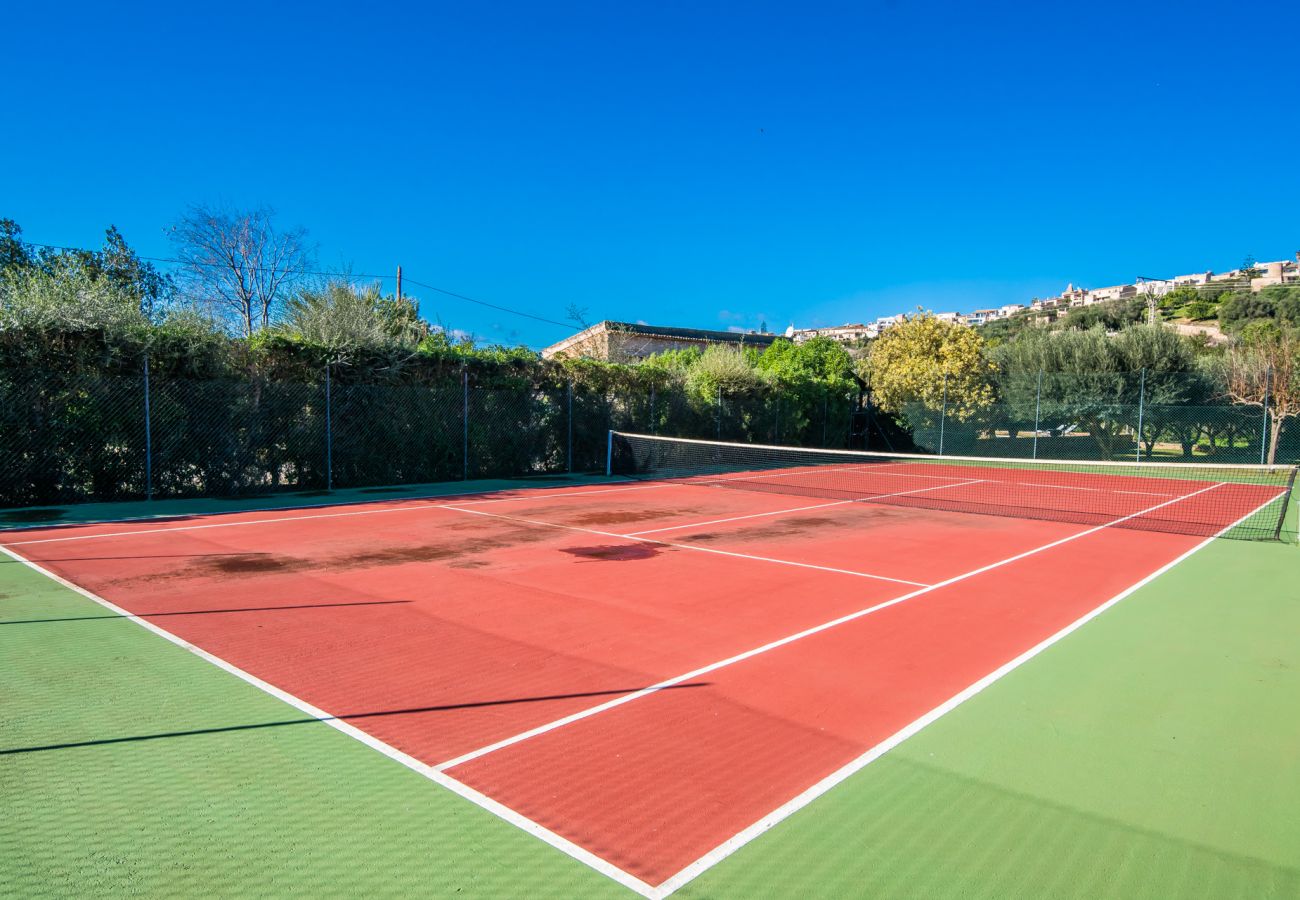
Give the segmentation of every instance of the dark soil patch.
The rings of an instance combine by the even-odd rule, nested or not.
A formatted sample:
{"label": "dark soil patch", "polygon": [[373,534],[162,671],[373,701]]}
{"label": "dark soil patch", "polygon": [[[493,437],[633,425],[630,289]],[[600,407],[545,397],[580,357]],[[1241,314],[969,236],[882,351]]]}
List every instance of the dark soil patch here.
{"label": "dark soil patch", "polygon": [[662,545],[643,543],[606,545],[570,548],[563,548],[564,552],[580,558],[595,561],[628,561],[649,559],[656,556],[667,548]]}
{"label": "dark soil patch", "polygon": [[[830,517],[807,517],[776,520],[761,524],[750,525],[731,532],[699,532],[681,533],[680,540],[685,543],[706,543],[710,541],[725,539],[751,539],[755,540],[776,539],[804,535],[818,530],[830,528],[840,528],[850,524],[861,528],[860,523],[848,523],[843,520]],[[676,540],[674,536],[668,540]]]}
{"label": "dark soil patch", "polygon": [[203,562],[200,567],[231,574],[264,573],[286,571],[301,567],[303,561],[294,558],[278,557],[270,554],[246,553],[217,557]]}
{"label": "dark soil patch", "polygon": [[661,509],[615,510],[589,513],[573,519],[572,523],[576,525],[598,525],[621,524],[660,519],[673,516],[699,515],[695,510]]}

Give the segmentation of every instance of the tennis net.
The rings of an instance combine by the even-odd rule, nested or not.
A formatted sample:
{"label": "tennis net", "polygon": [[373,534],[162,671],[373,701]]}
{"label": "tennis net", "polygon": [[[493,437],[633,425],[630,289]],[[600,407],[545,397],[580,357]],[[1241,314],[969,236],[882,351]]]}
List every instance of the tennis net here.
{"label": "tennis net", "polygon": [[1191,463],[1038,461],[830,450],[732,443],[610,432],[607,473],[638,479],[663,479],[696,485],[971,514],[1004,516],[1187,534],[1273,541],[1294,533],[1287,525],[1287,510],[1297,474],[1296,466],[1222,465]]}

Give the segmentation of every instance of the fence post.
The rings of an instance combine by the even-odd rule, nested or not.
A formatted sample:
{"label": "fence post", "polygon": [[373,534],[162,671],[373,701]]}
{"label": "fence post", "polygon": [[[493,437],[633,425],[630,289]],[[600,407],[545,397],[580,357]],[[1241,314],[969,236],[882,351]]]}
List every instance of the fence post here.
{"label": "fence post", "polygon": [[327,490],[332,491],[333,487],[332,458],[332,395],[331,364],[327,362],[325,368],[325,433],[327,480]]}
{"label": "fence post", "polygon": [[573,471],[573,382],[571,378],[567,385],[567,434],[566,453],[567,471],[570,475]]}
{"label": "fence post", "polygon": [[657,423],[655,414],[656,398],[656,386],[652,383],[650,387],[650,403],[649,412],[650,432],[652,435],[657,434]]}
{"label": "fence post", "polygon": [[1138,418],[1136,440],[1136,461],[1141,463],[1142,457],[1142,448],[1144,417],[1145,389],[1145,376],[1146,370],[1144,366],[1141,372]]}
{"label": "fence post", "polygon": [[468,461],[469,443],[469,428],[468,424],[469,408],[469,397],[467,368],[462,365],[462,444],[463,480],[468,480],[469,465]]}
{"label": "fence post", "polygon": [[942,456],[944,452],[944,444],[946,420],[947,375],[946,371],[943,376],[943,386],[940,427],[938,455]]}
{"label": "fence post", "polygon": [[722,406],[722,389],[720,384],[717,388],[716,415],[716,436],[719,441],[721,440]]}
{"label": "fence post", "polygon": [[1266,464],[1269,436],[1269,419],[1271,392],[1272,369],[1270,365],[1266,371],[1266,380],[1263,407],[1263,418],[1261,436],[1261,443],[1260,464]]}
{"label": "fence post", "polygon": [[143,389],[144,411],[146,500],[151,501],[153,496],[152,473],[151,407],[150,388],[150,373],[148,353],[146,349],[143,362]]}
{"label": "fence post", "polygon": [[1041,398],[1041,390],[1043,373],[1041,368],[1037,376],[1035,415],[1033,441],[1032,458],[1037,460],[1037,448],[1040,426]]}
{"label": "fence post", "polygon": [[774,426],[774,443],[780,445],[780,395],[778,392],[775,399]]}
{"label": "fence post", "polygon": [[830,389],[829,386],[825,388],[823,398],[823,431],[821,444],[824,449],[827,445],[828,435],[829,403],[829,395]]}

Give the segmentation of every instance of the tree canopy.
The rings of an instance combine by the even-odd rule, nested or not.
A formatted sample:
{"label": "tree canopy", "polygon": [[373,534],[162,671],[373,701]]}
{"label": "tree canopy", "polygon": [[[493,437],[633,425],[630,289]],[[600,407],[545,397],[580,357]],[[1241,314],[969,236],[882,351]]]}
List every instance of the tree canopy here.
{"label": "tree canopy", "polygon": [[942,321],[927,313],[921,313],[886,330],[872,346],[864,368],[877,403],[886,410],[899,413],[916,406],[935,412],[945,407],[948,415],[959,421],[968,420],[994,401],[994,393],[991,381],[995,366],[984,354],[984,341],[974,329]]}

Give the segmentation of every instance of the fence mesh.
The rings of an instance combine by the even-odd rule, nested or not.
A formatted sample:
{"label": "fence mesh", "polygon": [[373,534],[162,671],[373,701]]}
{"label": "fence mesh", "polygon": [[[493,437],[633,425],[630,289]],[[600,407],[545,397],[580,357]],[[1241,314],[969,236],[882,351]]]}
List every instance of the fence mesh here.
{"label": "fence mesh", "polygon": [[912,403],[891,416],[872,407],[871,396],[814,385],[729,392],[670,386],[598,389],[585,386],[481,383],[465,372],[431,385],[369,385],[233,380],[92,376],[0,369],[0,507],[15,507],[156,497],[226,496],[288,490],[363,488],[475,478],[601,471],[609,430],[799,447],[1032,459],[1255,463],[1267,460],[1276,426],[1281,426],[1274,459],[1282,464],[1300,461],[1300,428],[1260,406],[1234,405],[1196,378],[1145,373],[1004,377],[997,382],[993,404],[971,410],[958,402]]}

